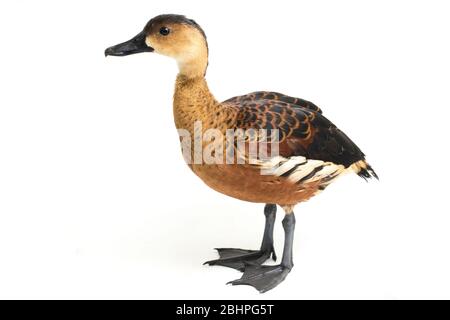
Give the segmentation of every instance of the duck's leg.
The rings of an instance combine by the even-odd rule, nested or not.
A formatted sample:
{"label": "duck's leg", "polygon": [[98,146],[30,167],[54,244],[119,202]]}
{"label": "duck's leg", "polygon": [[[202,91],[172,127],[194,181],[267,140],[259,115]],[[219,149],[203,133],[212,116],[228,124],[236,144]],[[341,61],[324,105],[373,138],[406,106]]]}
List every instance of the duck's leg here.
{"label": "duck's leg", "polygon": [[254,287],[262,293],[272,289],[282,282],[293,267],[292,248],[293,250],[293,240],[295,224],[295,217],[293,212],[287,214],[283,220],[283,226],[285,233],[285,241],[283,255],[281,264],[273,266],[265,266],[247,265],[243,274],[240,279],[229,282],[234,285],[249,285]]}
{"label": "duck's leg", "polygon": [[248,250],[232,248],[216,248],[220,256],[220,259],[205,262],[205,264],[213,265],[217,265],[229,267],[242,271],[244,271],[244,269],[247,264],[260,265],[270,258],[270,255],[275,262],[277,260],[273,245],[273,232],[276,213],[276,204],[266,204],[264,211],[266,219],[263,238],[260,250]]}

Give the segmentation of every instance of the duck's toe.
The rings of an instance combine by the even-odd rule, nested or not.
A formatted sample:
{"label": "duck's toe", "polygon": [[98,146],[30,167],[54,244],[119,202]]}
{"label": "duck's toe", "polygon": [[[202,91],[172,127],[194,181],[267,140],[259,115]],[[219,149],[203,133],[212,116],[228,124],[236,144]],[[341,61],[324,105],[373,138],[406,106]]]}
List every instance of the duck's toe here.
{"label": "duck's toe", "polygon": [[204,264],[213,265],[218,265],[232,268],[240,271],[244,271],[246,265],[261,265],[271,257],[275,262],[277,258],[274,249],[268,250],[251,250],[232,248],[216,248],[219,254],[220,258],[218,259],[205,262]]}
{"label": "duck's toe", "polygon": [[247,265],[243,274],[241,278],[227,283],[229,284],[236,285],[248,285],[252,286],[262,293],[270,290],[274,288],[278,285],[285,279],[291,268],[281,265],[269,266]]}

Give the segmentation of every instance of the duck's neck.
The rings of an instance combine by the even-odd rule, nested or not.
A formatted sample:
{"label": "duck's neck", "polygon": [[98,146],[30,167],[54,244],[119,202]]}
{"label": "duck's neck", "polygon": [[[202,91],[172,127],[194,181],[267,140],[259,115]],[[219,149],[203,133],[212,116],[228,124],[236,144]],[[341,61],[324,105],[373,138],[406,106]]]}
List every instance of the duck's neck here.
{"label": "duck's neck", "polygon": [[174,118],[177,129],[184,129],[189,130],[192,135],[195,122],[200,120],[203,128],[203,129],[212,128],[220,128],[224,117],[226,115],[227,111],[214,97],[210,91],[206,82],[203,76],[193,77],[188,77],[180,73],[177,77],[176,82],[174,98]]}

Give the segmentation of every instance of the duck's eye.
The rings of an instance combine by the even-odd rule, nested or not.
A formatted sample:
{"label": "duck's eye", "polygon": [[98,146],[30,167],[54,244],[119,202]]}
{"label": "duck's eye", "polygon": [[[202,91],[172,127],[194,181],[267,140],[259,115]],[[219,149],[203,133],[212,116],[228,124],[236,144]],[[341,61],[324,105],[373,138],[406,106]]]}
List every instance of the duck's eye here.
{"label": "duck's eye", "polygon": [[159,32],[161,35],[166,36],[170,33],[170,29],[166,27],[161,27],[160,31]]}

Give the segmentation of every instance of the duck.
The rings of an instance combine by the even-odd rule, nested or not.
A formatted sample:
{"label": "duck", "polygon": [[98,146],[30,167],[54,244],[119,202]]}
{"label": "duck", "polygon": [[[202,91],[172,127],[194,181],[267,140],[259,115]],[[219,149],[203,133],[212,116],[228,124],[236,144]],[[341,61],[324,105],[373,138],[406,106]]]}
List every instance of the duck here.
{"label": "duck", "polygon": [[[265,225],[260,249],[217,248],[219,258],[204,264],[228,267],[242,272],[242,277],[228,283],[234,285],[250,285],[262,293],[276,287],[285,280],[293,267],[293,245],[295,225],[294,207],[318,194],[339,177],[348,173],[353,173],[366,180],[379,177],[366,160],[366,156],[356,144],[324,115],[322,110],[312,102],[276,92],[260,91],[238,96],[219,102],[209,89],[205,77],[208,64],[209,49],[206,34],[196,21],[179,14],[161,14],[148,21],[142,31],[128,41],[109,47],[105,51],[105,56],[126,56],[139,53],[156,53],[176,60],[179,72],[176,77],[173,101],[173,111],[175,126],[180,134],[180,141],[196,141],[192,144],[181,142],[183,155],[191,171],[212,189],[228,196],[245,201],[264,204]],[[277,261],[273,237],[277,207],[283,208],[284,214],[282,222],[285,237],[281,263],[273,265],[264,264],[270,259]],[[211,142],[223,139],[230,130],[238,135],[244,143],[238,143],[233,139],[211,147]],[[203,156],[208,146],[214,159],[228,157],[233,161],[215,161]],[[249,152],[252,144],[260,143],[264,152]],[[205,139],[206,132],[213,132],[214,139]],[[199,144],[204,153],[194,150]],[[248,131],[257,133],[248,135]]]}

